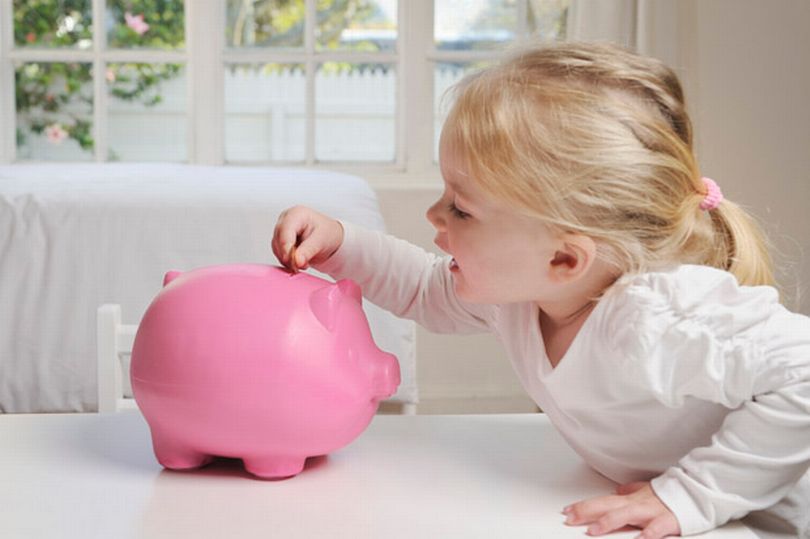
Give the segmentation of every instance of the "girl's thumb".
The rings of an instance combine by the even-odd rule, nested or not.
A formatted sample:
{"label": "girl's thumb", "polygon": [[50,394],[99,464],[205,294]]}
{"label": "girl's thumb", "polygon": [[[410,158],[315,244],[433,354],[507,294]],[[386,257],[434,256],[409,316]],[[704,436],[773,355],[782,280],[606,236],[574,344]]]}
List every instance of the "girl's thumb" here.
{"label": "girl's thumb", "polygon": [[286,244],[284,248],[286,255],[286,264],[293,272],[297,272],[299,268],[301,268],[306,259],[302,255],[299,247],[298,247],[294,243],[290,244]]}
{"label": "girl's thumb", "polygon": [[306,249],[302,249],[300,245],[299,247],[293,249],[293,253],[292,255],[293,259],[292,262],[296,267],[300,268],[304,267],[308,259],[308,257],[306,253]]}

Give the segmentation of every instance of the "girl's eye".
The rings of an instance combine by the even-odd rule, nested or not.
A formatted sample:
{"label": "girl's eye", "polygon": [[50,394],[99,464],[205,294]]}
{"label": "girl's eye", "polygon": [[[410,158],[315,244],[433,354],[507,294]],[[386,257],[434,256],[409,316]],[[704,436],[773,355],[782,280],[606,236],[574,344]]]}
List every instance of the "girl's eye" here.
{"label": "girl's eye", "polygon": [[459,209],[455,204],[451,202],[448,207],[448,209],[452,215],[460,219],[467,219],[471,215]]}

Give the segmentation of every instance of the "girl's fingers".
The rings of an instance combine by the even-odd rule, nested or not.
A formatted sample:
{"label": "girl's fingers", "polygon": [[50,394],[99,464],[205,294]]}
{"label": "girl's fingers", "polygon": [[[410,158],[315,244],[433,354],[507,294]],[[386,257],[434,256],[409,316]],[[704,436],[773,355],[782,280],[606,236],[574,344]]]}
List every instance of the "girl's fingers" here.
{"label": "girl's fingers", "polygon": [[680,535],[680,528],[674,516],[670,514],[663,514],[653,519],[642,531],[637,537],[639,539],[661,539],[665,537]]}
{"label": "girl's fingers", "polygon": [[277,237],[273,243],[273,251],[277,258],[283,265],[288,266],[292,263],[291,259],[291,255],[296,245],[296,239],[293,235],[292,238],[287,238]]}
{"label": "girl's fingers", "polygon": [[565,523],[569,525],[579,525],[592,523],[606,513],[619,508],[626,504],[625,498],[618,496],[604,496],[576,503],[566,508],[563,513],[567,515]]}
{"label": "girl's fingers", "polygon": [[300,269],[297,258],[297,250],[294,244],[289,250],[287,256],[287,266],[291,269],[293,273],[297,273]]}
{"label": "girl's fingers", "polygon": [[271,249],[278,260],[284,264],[287,264],[287,257],[289,253],[289,247],[287,244],[291,243],[290,240],[289,224],[287,218],[288,211],[286,210],[279,215],[274,228],[271,243]]}
{"label": "girl's fingers", "polygon": [[319,263],[327,259],[342,241],[342,227],[339,223],[303,206],[296,206],[281,213],[275,227],[271,244],[273,252],[282,264],[293,271],[307,268],[313,263]]}
{"label": "girl's fingers", "polygon": [[629,506],[626,506],[609,512],[601,517],[588,527],[586,533],[589,535],[600,535],[608,533],[621,528],[631,523],[634,516],[634,508]]}
{"label": "girl's fingers", "polygon": [[587,534],[594,536],[607,534],[628,526],[641,528],[642,532],[638,537],[644,539],[657,539],[680,534],[680,527],[675,516],[660,500],[653,491],[648,482],[637,482],[622,485],[616,490],[622,494],[595,498],[570,505],[563,511],[567,518],[565,523],[569,525],[588,525]]}
{"label": "girl's fingers", "polygon": [[308,221],[306,212],[300,208],[296,207],[283,211],[277,221],[273,234],[272,249],[277,259],[284,265],[289,267],[293,262],[290,256],[293,248],[298,247],[299,239],[303,239],[308,235],[310,227]]}
{"label": "girl's fingers", "polygon": [[311,235],[302,240],[300,244],[295,248],[296,256],[296,264],[299,270],[308,268],[313,259],[317,263],[318,254],[322,251],[322,240],[315,235]]}

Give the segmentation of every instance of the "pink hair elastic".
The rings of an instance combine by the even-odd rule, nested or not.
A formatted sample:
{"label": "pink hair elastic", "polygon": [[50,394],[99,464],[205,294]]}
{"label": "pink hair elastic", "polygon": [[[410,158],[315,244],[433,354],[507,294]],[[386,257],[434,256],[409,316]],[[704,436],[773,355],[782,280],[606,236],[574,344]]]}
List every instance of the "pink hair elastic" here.
{"label": "pink hair elastic", "polygon": [[707,189],[707,194],[699,206],[701,210],[713,210],[719,206],[719,204],[723,201],[724,197],[717,183],[708,177],[703,177],[702,180]]}

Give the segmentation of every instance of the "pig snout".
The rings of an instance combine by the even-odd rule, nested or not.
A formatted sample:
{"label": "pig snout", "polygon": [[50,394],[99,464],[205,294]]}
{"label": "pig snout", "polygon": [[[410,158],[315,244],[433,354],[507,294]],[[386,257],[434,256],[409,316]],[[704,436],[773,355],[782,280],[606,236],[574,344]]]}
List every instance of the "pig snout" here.
{"label": "pig snout", "polygon": [[380,352],[378,358],[372,364],[372,393],[374,398],[381,400],[392,396],[396,391],[400,383],[400,370],[397,358],[392,354],[384,352]]}

